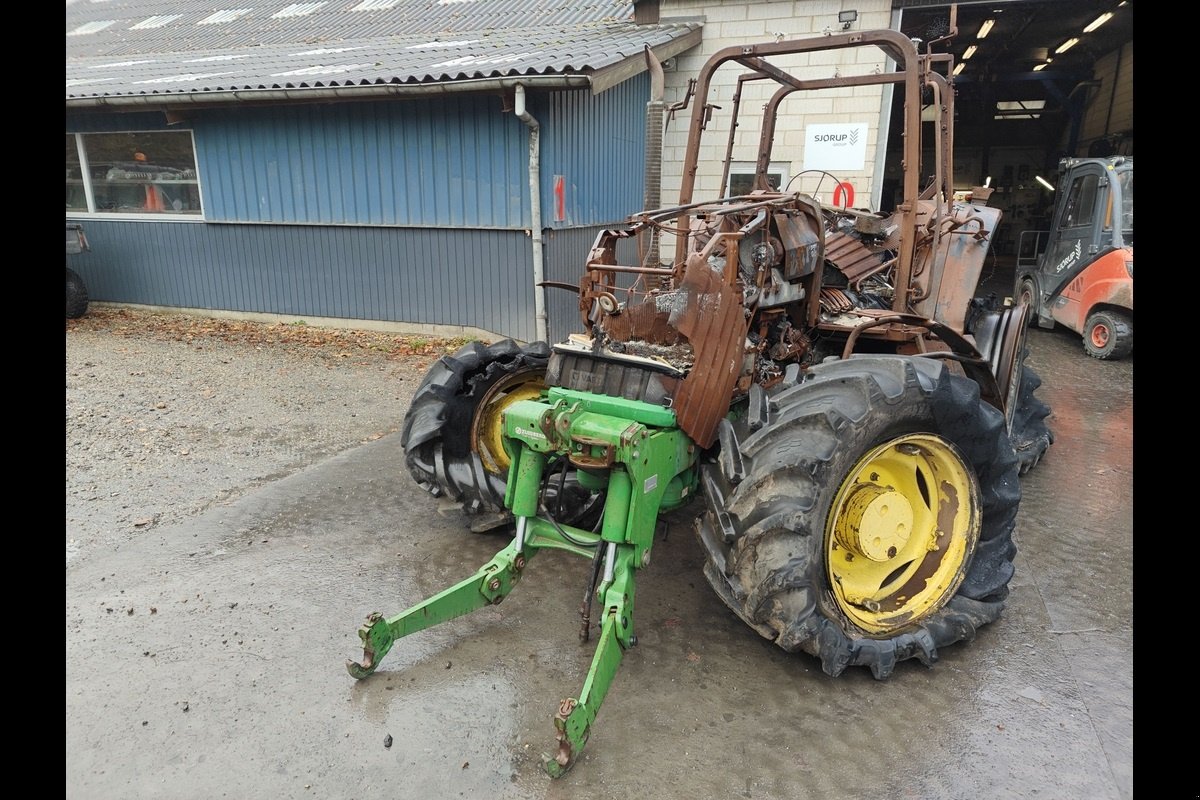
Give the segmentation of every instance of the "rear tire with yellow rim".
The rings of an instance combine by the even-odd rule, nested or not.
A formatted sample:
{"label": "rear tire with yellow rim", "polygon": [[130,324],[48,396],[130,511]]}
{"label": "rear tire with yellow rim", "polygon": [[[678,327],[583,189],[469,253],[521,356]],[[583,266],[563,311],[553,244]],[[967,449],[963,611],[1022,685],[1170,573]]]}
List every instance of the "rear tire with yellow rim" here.
{"label": "rear tire with yellow rim", "polygon": [[1015,519],[1019,501],[1018,464],[1002,413],[981,400],[977,384],[931,358],[880,355],[859,356],[812,367],[803,381],[770,396],[766,418],[736,423],[716,463],[706,468],[707,513],[698,520],[697,534],[709,553],[705,574],[724,601],[757,631],[786,649],[817,655],[826,674],[837,676],[849,665],[866,665],[879,680],[890,676],[898,662],[914,658],[930,666],[943,646],[973,638],[978,628],[999,618],[1013,573]]}

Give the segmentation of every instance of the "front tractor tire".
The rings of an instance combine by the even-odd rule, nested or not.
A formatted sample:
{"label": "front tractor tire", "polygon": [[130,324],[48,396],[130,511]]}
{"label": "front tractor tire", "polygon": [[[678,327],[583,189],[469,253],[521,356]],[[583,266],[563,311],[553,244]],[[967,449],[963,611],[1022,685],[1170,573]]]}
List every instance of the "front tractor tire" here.
{"label": "front tractor tire", "polygon": [[803,651],[819,658],[824,672],[835,677],[854,664],[868,667],[876,679],[888,679],[898,662],[912,657],[931,666],[943,646],[973,638],[980,627],[1000,617],[1014,571],[1014,528],[1020,496],[1017,459],[1001,413],[980,399],[978,385],[930,358],[895,356],[858,356],[813,367],[803,382],[770,397],[765,410],[725,429],[717,463],[705,467],[706,512],[697,520],[697,534],[708,553],[705,575],[724,602],[755,630],[788,651]]}
{"label": "front tractor tire", "polygon": [[1103,360],[1116,360],[1127,356],[1133,351],[1133,323],[1130,315],[1112,310],[1102,310],[1091,313],[1086,319],[1082,335],[1085,352],[1092,357]]}
{"label": "front tractor tire", "polygon": [[[537,398],[545,388],[544,377],[550,350],[544,341],[521,345],[509,338],[487,345],[474,341],[434,363],[415,393],[403,423],[401,438],[407,468],[415,481],[433,495],[460,503],[476,533],[503,527],[512,520],[503,503],[510,459],[503,447],[501,414],[512,402]],[[599,511],[600,501],[576,482],[573,470],[549,480],[541,499],[558,513],[558,521],[576,525],[590,522]]]}

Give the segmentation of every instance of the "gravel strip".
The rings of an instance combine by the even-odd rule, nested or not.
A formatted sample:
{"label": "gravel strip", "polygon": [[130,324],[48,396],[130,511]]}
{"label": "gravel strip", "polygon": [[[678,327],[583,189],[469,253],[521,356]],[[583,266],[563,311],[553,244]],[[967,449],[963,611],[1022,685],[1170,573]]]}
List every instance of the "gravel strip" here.
{"label": "gravel strip", "polygon": [[117,546],[156,528],[172,525],[269,481],[275,480],[357,445],[398,431],[413,391],[435,358],[460,346],[463,341],[426,339],[382,333],[228,321],[118,309],[95,309],[66,325],[66,528],[68,564],[98,548]]}

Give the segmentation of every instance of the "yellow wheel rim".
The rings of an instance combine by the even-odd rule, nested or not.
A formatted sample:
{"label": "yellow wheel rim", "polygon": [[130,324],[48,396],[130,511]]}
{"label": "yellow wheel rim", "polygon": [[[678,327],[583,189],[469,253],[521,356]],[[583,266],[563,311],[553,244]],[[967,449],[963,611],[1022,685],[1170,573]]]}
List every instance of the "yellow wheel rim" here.
{"label": "yellow wheel rim", "polygon": [[838,608],[854,625],[871,635],[889,634],[936,612],[952,597],[962,581],[979,537],[981,519],[979,483],[955,445],[932,433],[900,436],[872,449],[855,466],[839,488],[830,511],[825,534],[826,570]]}
{"label": "yellow wheel rim", "polygon": [[543,372],[527,370],[514,373],[503,378],[490,388],[477,408],[471,434],[471,444],[487,472],[499,475],[506,474],[511,461],[503,446],[502,414],[512,403],[522,400],[536,399],[544,389]]}

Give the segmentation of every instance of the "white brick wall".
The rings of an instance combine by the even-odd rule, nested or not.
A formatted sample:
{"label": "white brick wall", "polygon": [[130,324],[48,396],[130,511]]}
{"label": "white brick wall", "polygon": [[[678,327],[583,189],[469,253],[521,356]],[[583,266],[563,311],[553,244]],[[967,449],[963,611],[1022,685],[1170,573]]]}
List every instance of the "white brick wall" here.
{"label": "white brick wall", "polygon": [[[825,32],[841,32],[836,15],[843,10],[857,10],[859,19],[850,26],[853,31],[889,28],[891,16],[890,0],[815,0],[720,2],[698,2],[694,0],[661,0],[661,17],[704,17],[703,44],[677,59],[677,69],[666,76],[666,102],[681,101],[688,79],[693,78],[711,54],[725,47],[754,42],[774,42],[780,37],[805,38]],[[874,157],[881,119],[882,87],[848,87],[843,89],[793,94],[784,102],[777,125],[772,161],[786,165],[791,178],[803,169],[804,126],[816,123],[866,122],[869,127],[866,168],[859,173],[836,176],[854,183],[857,206],[869,204]],[[694,194],[696,199],[721,195],[720,179],[733,91],[740,68],[729,64],[716,73],[707,101],[723,107],[713,113],[713,123],[705,134]],[[853,48],[845,51],[796,56],[785,67],[804,79],[869,73],[884,66],[883,54],[873,48]],[[663,205],[674,203],[678,197],[690,114],[694,106],[678,113],[664,134]],[[751,162],[756,160],[761,106],[777,87],[760,83],[748,84],[743,94],[735,160]],[[810,192],[821,177],[813,175],[796,179],[791,188]],[[828,201],[834,184],[827,177],[820,190]]]}

